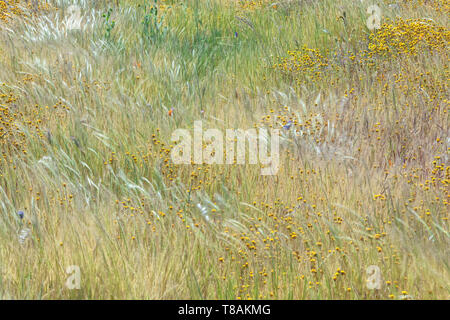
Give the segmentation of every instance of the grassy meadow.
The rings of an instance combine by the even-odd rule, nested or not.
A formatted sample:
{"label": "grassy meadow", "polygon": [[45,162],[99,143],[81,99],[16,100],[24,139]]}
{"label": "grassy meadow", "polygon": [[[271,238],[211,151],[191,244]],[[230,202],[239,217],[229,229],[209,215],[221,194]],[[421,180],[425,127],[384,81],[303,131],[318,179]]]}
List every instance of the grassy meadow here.
{"label": "grassy meadow", "polygon": [[[0,299],[450,299],[449,162],[449,28],[450,0],[282,0],[278,1],[160,0],[47,0],[2,0],[0,10]],[[280,169],[276,175],[260,175],[260,165],[176,164],[171,160],[172,134],[176,128],[192,129],[196,120],[203,120],[203,128],[281,128]],[[71,265],[80,267],[80,288],[67,287]],[[369,28],[376,18],[368,8],[375,3],[381,11],[379,27]]]}

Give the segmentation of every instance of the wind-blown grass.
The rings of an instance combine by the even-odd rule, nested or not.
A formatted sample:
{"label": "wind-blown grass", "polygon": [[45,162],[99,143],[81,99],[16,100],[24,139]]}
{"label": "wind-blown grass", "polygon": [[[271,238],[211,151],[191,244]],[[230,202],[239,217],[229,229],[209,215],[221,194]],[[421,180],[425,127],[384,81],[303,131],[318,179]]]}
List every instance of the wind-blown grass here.
{"label": "wind-blown grass", "polygon": [[[151,10],[154,1],[39,1],[41,6],[34,9],[17,0],[17,11],[0,24],[0,299],[122,299],[404,299],[449,299],[448,156],[448,19],[444,9],[449,1],[382,1],[382,28],[372,31],[367,28],[366,3],[341,0],[268,2],[264,1],[157,1],[158,11]],[[225,128],[282,127],[291,121],[293,127],[282,131],[281,168],[276,176],[261,176],[258,165],[174,165],[170,158],[172,132],[178,128],[193,128],[193,122],[202,119],[205,127]],[[66,269],[73,264],[81,267],[81,289],[68,290]],[[368,266],[379,266],[383,282],[379,290],[367,289]],[[73,28],[66,11],[72,3],[80,6],[80,28]],[[25,241],[19,238],[25,228],[31,230]],[[109,22],[102,16],[112,9]],[[25,212],[23,220],[16,214],[20,209]]]}

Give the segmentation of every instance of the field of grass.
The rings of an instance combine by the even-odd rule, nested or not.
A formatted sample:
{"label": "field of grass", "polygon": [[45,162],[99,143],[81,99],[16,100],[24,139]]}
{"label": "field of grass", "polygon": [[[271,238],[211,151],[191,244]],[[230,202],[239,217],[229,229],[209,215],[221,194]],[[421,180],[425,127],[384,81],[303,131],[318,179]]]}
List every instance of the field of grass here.
{"label": "field of grass", "polygon": [[[2,0],[0,10],[0,299],[450,299],[449,162],[449,26],[450,0],[282,0],[278,1],[160,0],[47,0]],[[205,128],[281,128],[280,169],[276,175],[261,176],[259,164],[176,164],[171,160],[172,134],[177,128],[191,129],[199,119]],[[379,28],[368,28],[373,21],[372,3],[381,9]],[[72,271],[79,267],[79,287],[70,287]]]}

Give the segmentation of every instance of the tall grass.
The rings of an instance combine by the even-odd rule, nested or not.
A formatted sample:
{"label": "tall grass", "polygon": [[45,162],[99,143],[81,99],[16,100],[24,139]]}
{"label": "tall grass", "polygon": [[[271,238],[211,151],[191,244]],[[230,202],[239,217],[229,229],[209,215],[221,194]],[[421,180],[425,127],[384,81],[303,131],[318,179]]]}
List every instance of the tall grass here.
{"label": "tall grass", "polygon": [[[408,296],[417,299],[449,299],[448,158],[448,48],[422,48],[414,55],[383,56],[381,51],[368,56],[370,42],[379,34],[366,28],[368,3],[344,0],[259,2],[247,7],[244,1],[157,1],[158,10],[152,9],[153,1],[57,1],[38,11],[27,8],[0,25],[0,109],[3,113],[0,165],[0,297],[6,299],[136,299],[400,299]],[[170,161],[171,135],[176,128],[193,128],[193,121],[203,119],[204,127],[249,129],[255,126],[282,127],[289,119],[295,123],[291,130],[283,130],[281,168],[276,176],[261,176],[259,165],[175,165]],[[449,40],[447,16],[434,3],[421,5],[419,1],[385,1],[381,3],[383,22],[427,18],[442,29],[440,35],[445,42]],[[318,78],[274,65],[305,46],[319,51],[330,64]],[[81,271],[81,289],[71,291],[65,286],[67,266],[78,265]],[[367,267],[377,265],[383,276],[380,290],[367,289]],[[73,3],[79,6],[82,20],[80,29],[68,29],[66,9]],[[32,232],[23,245],[19,243],[19,231],[26,227]],[[26,212],[23,220],[17,215],[18,209]],[[110,10],[108,21],[102,16]]]}

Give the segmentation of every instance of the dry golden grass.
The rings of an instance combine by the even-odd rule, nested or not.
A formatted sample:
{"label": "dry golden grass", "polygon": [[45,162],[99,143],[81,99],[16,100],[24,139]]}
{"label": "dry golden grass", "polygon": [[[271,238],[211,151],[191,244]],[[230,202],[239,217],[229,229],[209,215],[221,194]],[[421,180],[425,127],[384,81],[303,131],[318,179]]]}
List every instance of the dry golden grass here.
{"label": "dry golden grass", "polygon": [[[369,299],[449,299],[449,207],[448,48],[448,1],[379,1],[382,12],[381,29],[370,31],[366,24],[368,3],[342,0],[265,2],[261,1],[157,1],[158,11],[152,10],[148,1],[79,1],[79,11],[70,9],[70,0],[38,1],[38,7],[27,6],[26,1],[0,1],[0,149],[0,298],[27,299]],[[290,130],[282,129],[281,168],[276,176],[261,176],[259,165],[175,165],[171,160],[171,133],[178,128],[192,128],[195,120],[203,120],[204,127],[225,128],[282,127],[291,121]],[[80,289],[71,290],[66,286],[68,266],[81,267]],[[381,288],[374,290],[367,288],[368,268],[374,265],[381,270]],[[30,230],[25,240],[18,241],[25,228]],[[23,220],[17,213],[24,210]]]}

